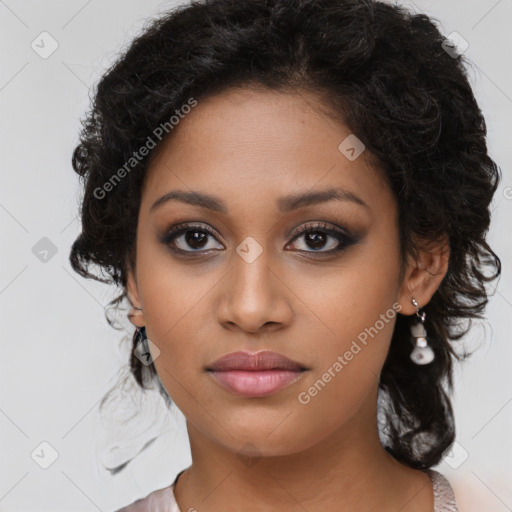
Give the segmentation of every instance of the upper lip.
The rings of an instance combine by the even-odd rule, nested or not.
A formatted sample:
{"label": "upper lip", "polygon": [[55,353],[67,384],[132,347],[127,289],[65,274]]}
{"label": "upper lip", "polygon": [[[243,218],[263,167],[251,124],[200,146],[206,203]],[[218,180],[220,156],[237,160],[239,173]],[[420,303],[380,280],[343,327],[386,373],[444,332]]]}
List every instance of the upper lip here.
{"label": "upper lip", "polygon": [[308,369],[303,365],[279,353],[272,351],[261,351],[256,353],[252,353],[243,351],[238,351],[227,354],[218,359],[206,368],[206,370],[215,371],[244,370],[248,371],[269,370],[276,369],[297,371]]}

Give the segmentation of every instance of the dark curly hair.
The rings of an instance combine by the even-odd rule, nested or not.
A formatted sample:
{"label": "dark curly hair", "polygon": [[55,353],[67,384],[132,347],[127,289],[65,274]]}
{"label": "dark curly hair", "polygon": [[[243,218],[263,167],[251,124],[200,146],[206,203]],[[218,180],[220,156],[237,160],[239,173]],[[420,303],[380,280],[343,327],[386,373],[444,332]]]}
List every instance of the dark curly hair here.
{"label": "dark curly hair", "polygon": [[[420,241],[437,241],[443,236],[449,239],[450,254],[448,272],[425,309],[426,327],[436,360],[422,367],[410,362],[409,317],[398,315],[388,355],[381,373],[379,388],[384,394],[385,448],[400,462],[420,470],[437,464],[456,436],[449,394],[452,390],[452,361],[468,356],[457,352],[453,344],[467,332],[474,318],[481,318],[489,297],[486,285],[501,274],[501,261],[485,241],[490,221],[489,206],[501,177],[499,168],[487,153],[485,121],[469,84],[465,56],[454,51],[454,45],[440,33],[433,18],[395,5],[369,0],[204,0],[177,7],[152,21],[99,81],[90,112],[84,121],[80,140],[71,160],[85,187],[81,211],[82,231],[71,248],[71,267],[82,276],[121,286],[125,291],[109,304],[114,309],[126,298],[127,265],[134,265],[136,230],[142,187],[151,158],[132,159],[135,152],[191,98],[202,99],[232,87],[256,85],[283,92],[302,91],[316,94],[334,117],[345,123],[360,140],[385,174],[398,203],[401,260],[418,250]],[[134,332],[130,368],[141,389],[157,377],[154,365],[144,366],[133,353],[139,334]],[[129,160],[132,168],[106,194],[98,192]],[[90,264],[100,267],[102,276],[91,271]]]}

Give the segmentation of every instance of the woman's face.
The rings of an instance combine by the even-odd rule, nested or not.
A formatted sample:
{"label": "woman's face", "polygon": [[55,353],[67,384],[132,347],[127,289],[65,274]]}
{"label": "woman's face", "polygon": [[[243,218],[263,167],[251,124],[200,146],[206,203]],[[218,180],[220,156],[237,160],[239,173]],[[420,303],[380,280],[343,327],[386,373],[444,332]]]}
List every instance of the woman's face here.
{"label": "woman's face", "polygon": [[[138,222],[136,271],[128,277],[131,298],[143,308],[143,320],[149,340],[161,351],[153,350],[157,371],[171,398],[185,415],[190,428],[218,444],[238,452],[251,448],[260,455],[283,455],[302,451],[354,424],[368,423],[373,414],[380,371],[386,358],[399,304],[405,298],[401,287],[397,208],[395,200],[380,172],[368,164],[366,155],[348,129],[322,114],[316,96],[235,89],[200,102],[178,124],[150,166],[143,192]],[[258,397],[258,376],[251,379],[247,372],[213,373],[206,369],[222,356],[239,351],[251,352],[275,351],[299,363],[304,372],[280,373],[287,385]],[[185,232],[165,238],[171,227],[189,224]],[[179,191],[182,197],[158,202],[164,195]],[[222,375],[233,384],[231,390],[220,384]],[[297,232],[307,226],[307,233]]]}

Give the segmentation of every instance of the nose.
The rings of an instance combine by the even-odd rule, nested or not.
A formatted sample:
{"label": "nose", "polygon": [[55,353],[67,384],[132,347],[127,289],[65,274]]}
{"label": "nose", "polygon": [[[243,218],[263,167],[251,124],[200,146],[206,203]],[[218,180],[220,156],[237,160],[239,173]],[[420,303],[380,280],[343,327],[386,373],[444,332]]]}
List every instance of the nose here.
{"label": "nose", "polygon": [[255,333],[260,331],[269,332],[281,329],[290,324],[293,317],[293,312],[290,301],[293,294],[290,290],[290,286],[286,283],[276,270],[271,268],[269,260],[264,251],[256,260],[249,263],[237,255],[234,258],[233,267],[223,281],[219,291],[222,295],[217,312],[218,320],[227,330],[242,330],[246,332]]}

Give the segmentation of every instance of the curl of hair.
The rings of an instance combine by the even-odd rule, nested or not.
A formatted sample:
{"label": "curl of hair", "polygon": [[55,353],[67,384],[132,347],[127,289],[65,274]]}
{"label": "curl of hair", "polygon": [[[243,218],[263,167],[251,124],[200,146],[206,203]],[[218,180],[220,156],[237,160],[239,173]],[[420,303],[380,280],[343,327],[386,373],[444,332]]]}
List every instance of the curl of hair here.
{"label": "curl of hair", "polygon": [[[397,6],[369,0],[202,0],[178,7],[152,21],[100,80],[71,162],[84,183],[84,195],[81,210],[82,231],[71,248],[70,265],[82,276],[116,284],[126,289],[127,266],[135,264],[136,227],[142,187],[151,158],[138,160],[126,175],[101,199],[96,192],[143,146],[155,130],[193,97],[198,101],[233,87],[264,87],[277,92],[311,92],[321,98],[328,114],[348,126],[379,164],[397,200],[402,261],[424,244],[447,236],[450,248],[449,270],[429,303],[425,306],[427,334],[436,357],[433,363],[420,367],[410,361],[409,318],[399,314],[378,387],[387,396],[385,416],[389,427],[386,449],[398,460],[416,469],[436,465],[456,436],[449,393],[452,389],[452,361],[460,358],[452,344],[467,332],[473,318],[480,318],[489,298],[486,285],[500,275],[501,262],[485,240],[490,221],[490,204],[500,179],[500,170],[487,153],[485,122],[469,83],[464,55],[453,57],[443,49],[444,38],[432,18]],[[156,374],[154,365],[145,366],[132,354],[131,369],[141,387]],[[101,276],[91,270],[90,265],[97,265],[107,276]],[[126,297],[126,291],[110,304],[116,306]]]}

